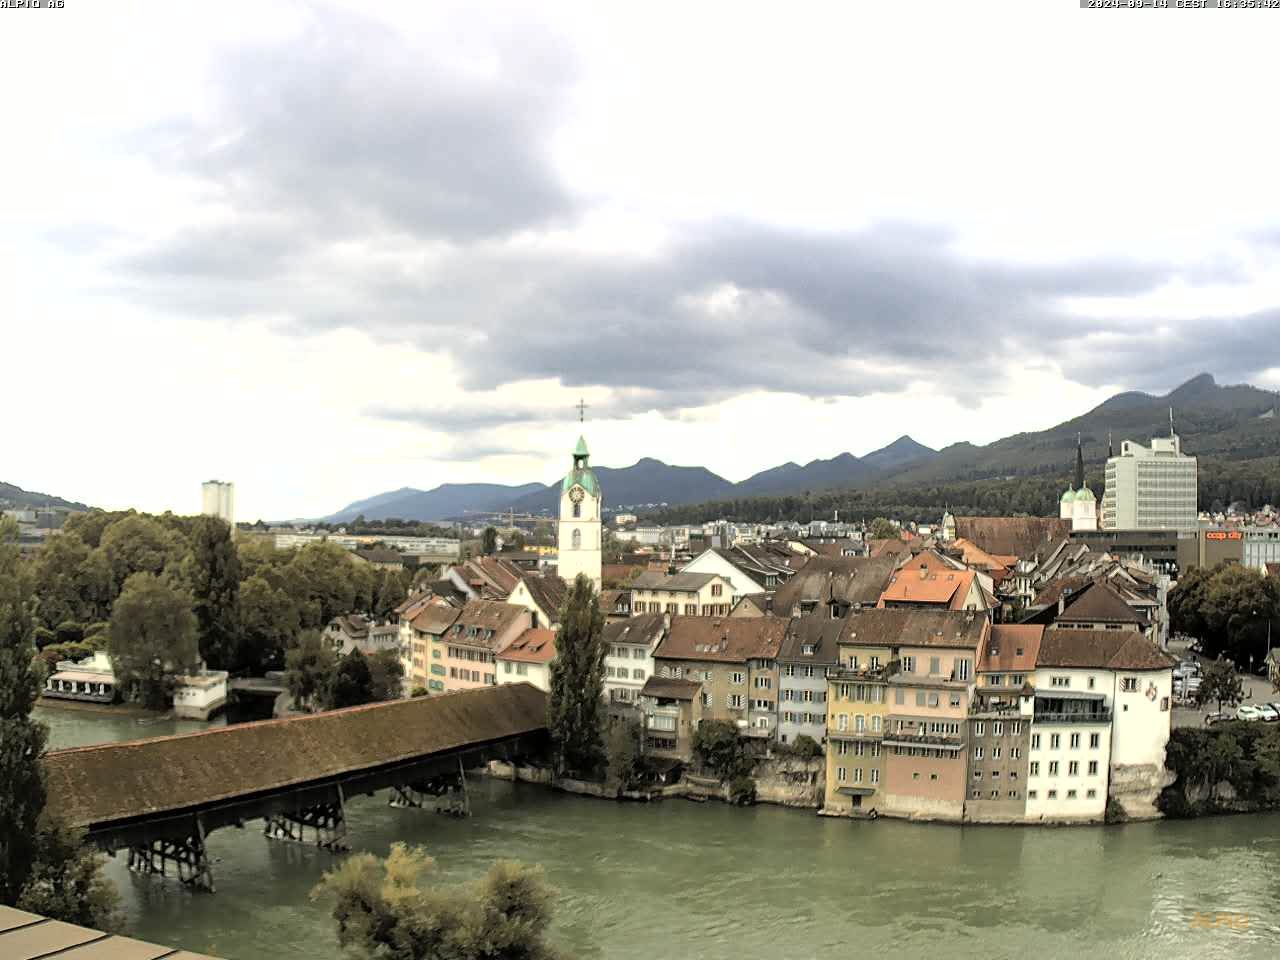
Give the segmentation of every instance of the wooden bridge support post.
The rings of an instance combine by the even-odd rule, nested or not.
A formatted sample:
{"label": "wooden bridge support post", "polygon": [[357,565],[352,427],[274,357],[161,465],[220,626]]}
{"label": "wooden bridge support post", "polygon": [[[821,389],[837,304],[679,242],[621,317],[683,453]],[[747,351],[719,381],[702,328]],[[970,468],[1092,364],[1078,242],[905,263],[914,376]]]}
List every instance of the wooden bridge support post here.
{"label": "wooden bridge support post", "polygon": [[205,844],[205,830],[202,822],[198,816],[194,821],[192,835],[179,840],[152,840],[142,844],[130,845],[128,855],[128,868],[133,872],[149,876],[168,877],[168,864],[174,864],[177,878],[182,884],[193,889],[212,893],[216,890]]}
{"label": "wooden bridge support post", "polygon": [[423,809],[434,802],[435,812],[460,817],[470,816],[470,806],[462,758],[458,757],[458,774],[447,773],[426,780],[393,786],[388,802],[391,807],[411,809]]}
{"label": "wooden bridge support post", "polygon": [[307,828],[312,829],[315,845],[331,852],[346,852],[349,848],[346,843],[347,829],[345,815],[345,800],[342,788],[338,785],[336,802],[320,803],[290,812],[272,814],[266,818],[263,833],[267,838],[307,844]]}

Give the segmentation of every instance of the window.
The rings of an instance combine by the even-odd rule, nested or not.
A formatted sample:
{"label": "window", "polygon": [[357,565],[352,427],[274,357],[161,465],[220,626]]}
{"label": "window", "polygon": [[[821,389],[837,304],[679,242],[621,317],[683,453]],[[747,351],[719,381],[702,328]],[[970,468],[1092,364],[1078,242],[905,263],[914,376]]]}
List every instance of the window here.
{"label": "window", "polygon": [[1091,690],[1095,689],[1095,677],[1090,675],[1087,679],[1087,689]]}
{"label": "window", "polygon": [[697,616],[697,604],[685,604],[684,609],[685,616]]}
{"label": "window", "polygon": [[864,715],[857,715],[855,718],[855,732],[865,732],[865,719]]}
{"label": "window", "polygon": [[848,714],[839,714],[837,717],[837,731],[846,731],[848,726]]}
{"label": "window", "polygon": [[731,675],[731,683],[738,685],[745,683],[745,674],[741,672],[733,672]]}
{"label": "window", "polygon": [[984,753],[982,746],[977,746],[974,750],[974,759],[980,760],[983,759]]}
{"label": "window", "polygon": [[1021,721],[1013,721],[1011,724],[1011,735],[1016,736],[1020,735],[1022,723]]}
{"label": "window", "polygon": [[1052,750],[1058,750],[1060,747],[1060,734],[1050,734],[1050,741],[1049,748]]}
{"label": "window", "polygon": [[1014,789],[1015,790],[1009,790],[1007,795],[1009,799],[1017,800],[1019,794],[1018,790]]}
{"label": "window", "polygon": [[865,755],[867,744],[860,741],[855,744],[854,754],[860,757]]}
{"label": "window", "polygon": [[849,742],[842,740],[837,742],[836,746],[838,755],[843,756],[848,754]]}
{"label": "window", "polygon": [[755,678],[754,685],[756,689],[771,689],[771,677],[767,676],[756,676]]}
{"label": "window", "polygon": [[950,707],[956,707],[960,706],[961,699],[959,694],[954,693],[950,695]]}
{"label": "window", "polygon": [[[516,669],[517,675],[522,676],[527,675],[528,671],[528,664],[524,663],[518,663]],[[625,671],[619,671],[620,675]]]}
{"label": "window", "polygon": [[903,673],[910,673],[914,672],[914,656],[904,655],[901,658],[900,666]]}
{"label": "window", "polygon": [[853,782],[857,784],[862,782],[863,767],[858,767],[853,769]]}
{"label": "window", "polygon": [[975,736],[983,736],[985,731],[985,724],[981,721],[974,722],[974,729],[973,731]]}
{"label": "window", "polygon": [[[814,702],[814,691],[810,690],[804,690],[802,698],[803,702]],[[794,693],[800,691],[791,691]]]}
{"label": "window", "polygon": [[983,776],[982,771],[978,769],[973,770],[972,778],[976,781],[980,781]]}
{"label": "window", "polygon": [[1039,775],[1040,769],[1040,763],[1037,761],[1032,761],[1029,765],[1029,776],[1035,777]]}
{"label": "window", "polygon": [[1016,747],[1012,747],[1010,750],[1010,758],[1014,760],[1020,759],[1021,753],[1020,748]]}
{"label": "window", "polygon": [[999,798],[999,789],[993,789],[990,795],[990,799],[995,800]]}
{"label": "window", "polygon": [[882,718],[878,715],[872,715],[871,720],[871,731],[878,733],[882,731]]}
{"label": "window", "polygon": [[991,773],[991,779],[999,779],[1001,774],[1000,770],[993,770]]}
{"label": "window", "polygon": [[870,771],[870,782],[874,784],[878,784],[880,779],[880,771],[876,768],[872,768]]}
{"label": "window", "polygon": [[939,704],[939,694],[935,692],[929,692],[927,699],[927,705],[930,707],[937,707]]}
{"label": "window", "polygon": [[1049,799],[1057,799],[1057,789],[1050,789],[1047,795]]}
{"label": "window", "polygon": [[847,778],[847,768],[841,766],[836,769],[836,778],[838,782],[845,782]]}
{"label": "window", "polygon": [[1069,800],[1076,799],[1077,795],[1077,791],[1075,789],[1071,789],[1067,791],[1066,798]]}
{"label": "window", "polygon": [[926,691],[922,690],[917,690],[915,700],[916,706],[922,707],[925,706],[926,700]]}
{"label": "window", "polygon": [[971,799],[976,800],[980,798],[981,794],[980,790],[976,789],[971,791]]}
{"label": "window", "polygon": [[711,586],[711,596],[718,597],[722,595],[723,589],[723,585],[719,583],[713,583]]}
{"label": "window", "polygon": [[941,669],[941,661],[940,657],[934,656],[930,658],[930,664],[929,671],[930,675],[936,675],[940,673]]}
{"label": "window", "polygon": [[1090,749],[1098,749],[1100,745],[1100,733],[1092,733],[1090,736]]}
{"label": "window", "polygon": [[1001,759],[1001,748],[998,746],[993,746],[991,750],[991,755],[992,759]]}
{"label": "window", "polygon": [[[581,530],[577,529],[573,529],[571,537],[571,549],[581,549]],[[578,505],[575,504],[575,514],[578,509]]]}
{"label": "window", "polygon": [[1038,791],[1034,790],[1028,790],[1027,797],[1029,800],[1033,800],[1037,799],[1038,795]]}
{"label": "window", "polygon": [[1070,685],[1070,678],[1066,676],[1051,676],[1051,687],[1058,688],[1068,688]]}
{"label": "window", "polygon": [[955,671],[956,679],[960,681],[968,681],[972,675],[972,662],[967,659],[960,659],[955,662]]}
{"label": "window", "polygon": [[897,688],[895,691],[895,705],[903,705],[905,702],[905,690],[901,688]]}
{"label": "window", "polygon": [[1069,745],[1071,749],[1078,749],[1080,745],[1080,733],[1071,733],[1069,740]]}
{"label": "window", "polygon": [[1019,773],[1015,770],[1011,770],[1008,775],[1010,780],[1014,780],[1018,779]]}
{"label": "window", "polygon": [[[645,655],[645,650],[642,648],[633,648],[632,654],[633,659],[644,659]],[[707,678],[710,679],[710,670],[707,673]]]}
{"label": "window", "polygon": [[880,669],[880,658],[877,654],[870,657],[869,669],[874,671]]}
{"label": "window", "polygon": [[730,694],[728,697],[728,707],[736,709],[741,709],[744,704],[744,697],[740,694]]}
{"label": "window", "polygon": [[1021,686],[1025,681],[1025,675],[1019,674],[1012,674],[1010,677],[1010,684],[1013,686]]}
{"label": "window", "polygon": [[1004,726],[1002,721],[993,721],[992,728],[992,732],[994,736],[1002,736],[1004,732]]}
{"label": "window", "polygon": [[1138,689],[1138,679],[1135,677],[1123,677],[1121,680],[1121,688],[1122,692],[1136,692]]}
{"label": "window", "polygon": [[1003,683],[1003,676],[998,674],[990,676],[988,681],[990,686],[1001,686]]}
{"label": "window", "polygon": [[783,676],[791,677],[795,675],[795,670],[794,665],[788,664],[783,667]]}
{"label": "window", "polygon": [[1098,771],[1098,761],[1089,761],[1088,766],[1088,775],[1093,776],[1097,775]]}
{"label": "window", "polygon": [[[510,674],[513,670],[513,664],[509,661],[504,661],[504,672]],[[607,668],[606,671],[607,676],[614,676],[613,668]]]}
{"label": "window", "polygon": [[1068,765],[1068,776],[1077,776],[1079,768],[1079,761],[1070,761]]}
{"label": "window", "polygon": [[1092,799],[1096,798],[1097,793],[1096,789],[1089,789],[1086,794],[1087,798]]}
{"label": "window", "polygon": [[805,656],[812,656],[814,653],[814,645],[810,644],[802,644],[801,653]]}

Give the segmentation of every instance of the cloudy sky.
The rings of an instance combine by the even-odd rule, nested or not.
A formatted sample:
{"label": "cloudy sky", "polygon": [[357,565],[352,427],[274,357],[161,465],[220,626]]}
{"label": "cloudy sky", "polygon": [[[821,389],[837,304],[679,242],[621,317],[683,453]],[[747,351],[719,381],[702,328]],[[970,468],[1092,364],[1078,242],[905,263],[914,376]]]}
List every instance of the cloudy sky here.
{"label": "cloudy sky", "polygon": [[573,403],[585,397],[595,462],[622,467],[642,456],[708,467],[735,481],[779,462],[870,451],[907,432],[923,443],[981,442],[1065,420],[1124,388],[1163,392],[1204,369],[1225,381],[1280,387],[1280,157],[1273,40],[1280,13],[1224,11],[1081,11],[1072,0],[1036,3],[628,4],[511,5],[370,2],[192,4],[68,1],[62,11],[0,11],[0,60],[7,65],[0,186],[0,391],[7,433],[0,480],[108,507],[196,511],[202,479],[234,479],[241,519],[318,515],[382,490],[452,481],[548,481],[561,471],[578,433]]}

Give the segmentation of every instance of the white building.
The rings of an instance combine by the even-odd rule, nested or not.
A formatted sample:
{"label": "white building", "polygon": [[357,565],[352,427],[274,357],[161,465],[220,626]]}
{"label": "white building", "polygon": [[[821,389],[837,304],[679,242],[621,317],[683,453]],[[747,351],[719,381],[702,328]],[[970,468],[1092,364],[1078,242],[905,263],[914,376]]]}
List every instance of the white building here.
{"label": "white building", "polygon": [[1179,436],[1172,434],[1167,438],[1154,438],[1149,448],[1133,441],[1123,441],[1119,455],[1107,460],[1101,522],[1102,529],[1142,530],[1147,529],[1170,529],[1194,531],[1198,528],[1198,475],[1196,458],[1181,452]]}
{"label": "white building", "polygon": [[218,517],[226,522],[234,533],[235,527],[234,494],[234,483],[215,480],[211,480],[202,484],[202,514]]}
{"label": "white building", "polygon": [[581,436],[573,454],[573,467],[562,480],[558,532],[558,575],[570,586],[579,574],[585,574],[599,591],[602,584],[602,524],[601,519],[602,493],[597,479],[589,464],[589,453],[584,440]]}
{"label": "white building", "polygon": [[522,633],[506,647],[496,654],[496,676],[498,685],[523,682],[528,682],[544,692],[550,692],[550,667],[556,656],[555,631],[548,628],[529,628]]}
{"label": "white building", "polygon": [[654,675],[653,653],[665,635],[669,620],[661,614],[641,616],[605,624],[603,638],[606,646],[605,669],[605,695],[611,705],[626,706],[639,704],[640,691],[648,678]]}
{"label": "white building", "polygon": [[1071,520],[1073,530],[1098,530],[1097,498],[1085,481],[1082,445],[1081,439],[1078,435],[1074,483],[1063,494],[1060,500],[1060,519]]}
{"label": "white building", "polygon": [[175,716],[186,719],[207,720],[227,704],[229,672],[223,671],[200,670],[197,674],[175,677],[173,708]]}

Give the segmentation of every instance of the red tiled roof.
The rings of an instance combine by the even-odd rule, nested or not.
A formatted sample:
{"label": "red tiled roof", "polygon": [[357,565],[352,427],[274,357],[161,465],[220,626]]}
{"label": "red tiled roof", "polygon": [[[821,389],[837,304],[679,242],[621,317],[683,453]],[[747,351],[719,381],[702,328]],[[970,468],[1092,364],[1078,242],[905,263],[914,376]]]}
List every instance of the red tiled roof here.
{"label": "red tiled roof", "polygon": [[1030,672],[1035,668],[1044,630],[1042,625],[995,624],[991,628],[989,635],[980,652],[977,670],[981,672]]}
{"label": "red tiled roof", "polygon": [[954,611],[923,607],[919,608],[866,608],[850,614],[843,622],[839,643],[879,647],[906,646],[928,646],[976,650],[989,629],[989,622],[984,614],[972,611]]}
{"label": "red tiled roof", "polygon": [[891,579],[880,598],[881,605],[892,602],[924,604],[961,609],[973,583],[975,572],[970,570],[926,571],[900,571]]}
{"label": "red tiled roof", "polygon": [[1055,518],[1011,517],[956,517],[956,538],[969,540],[988,553],[1028,558],[1036,554],[1046,555],[1051,547],[1071,533],[1071,521]]}
{"label": "red tiled roof", "polygon": [[1130,630],[1084,630],[1051,628],[1044,631],[1037,660],[1038,667],[1090,667],[1118,670],[1152,670],[1171,669],[1176,662],[1175,658],[1159,649],[1141,633]]}
{"label": "red tiled roof", "polygon": [[751,659],[776,659],[788,624],[786,619],[774,617],[743,618],[739,619],[698,616],[672,616],[668,633],[654,653],[655,658],[694,660],[739,663]]}
{"label": "red tiled roof", "polygon": [[497,659],[534,663],[548,663],[554,659],[556,654],[555,639],[555,630],[543,628],[531,628],[521,634],[504,649],[497,654]]}

